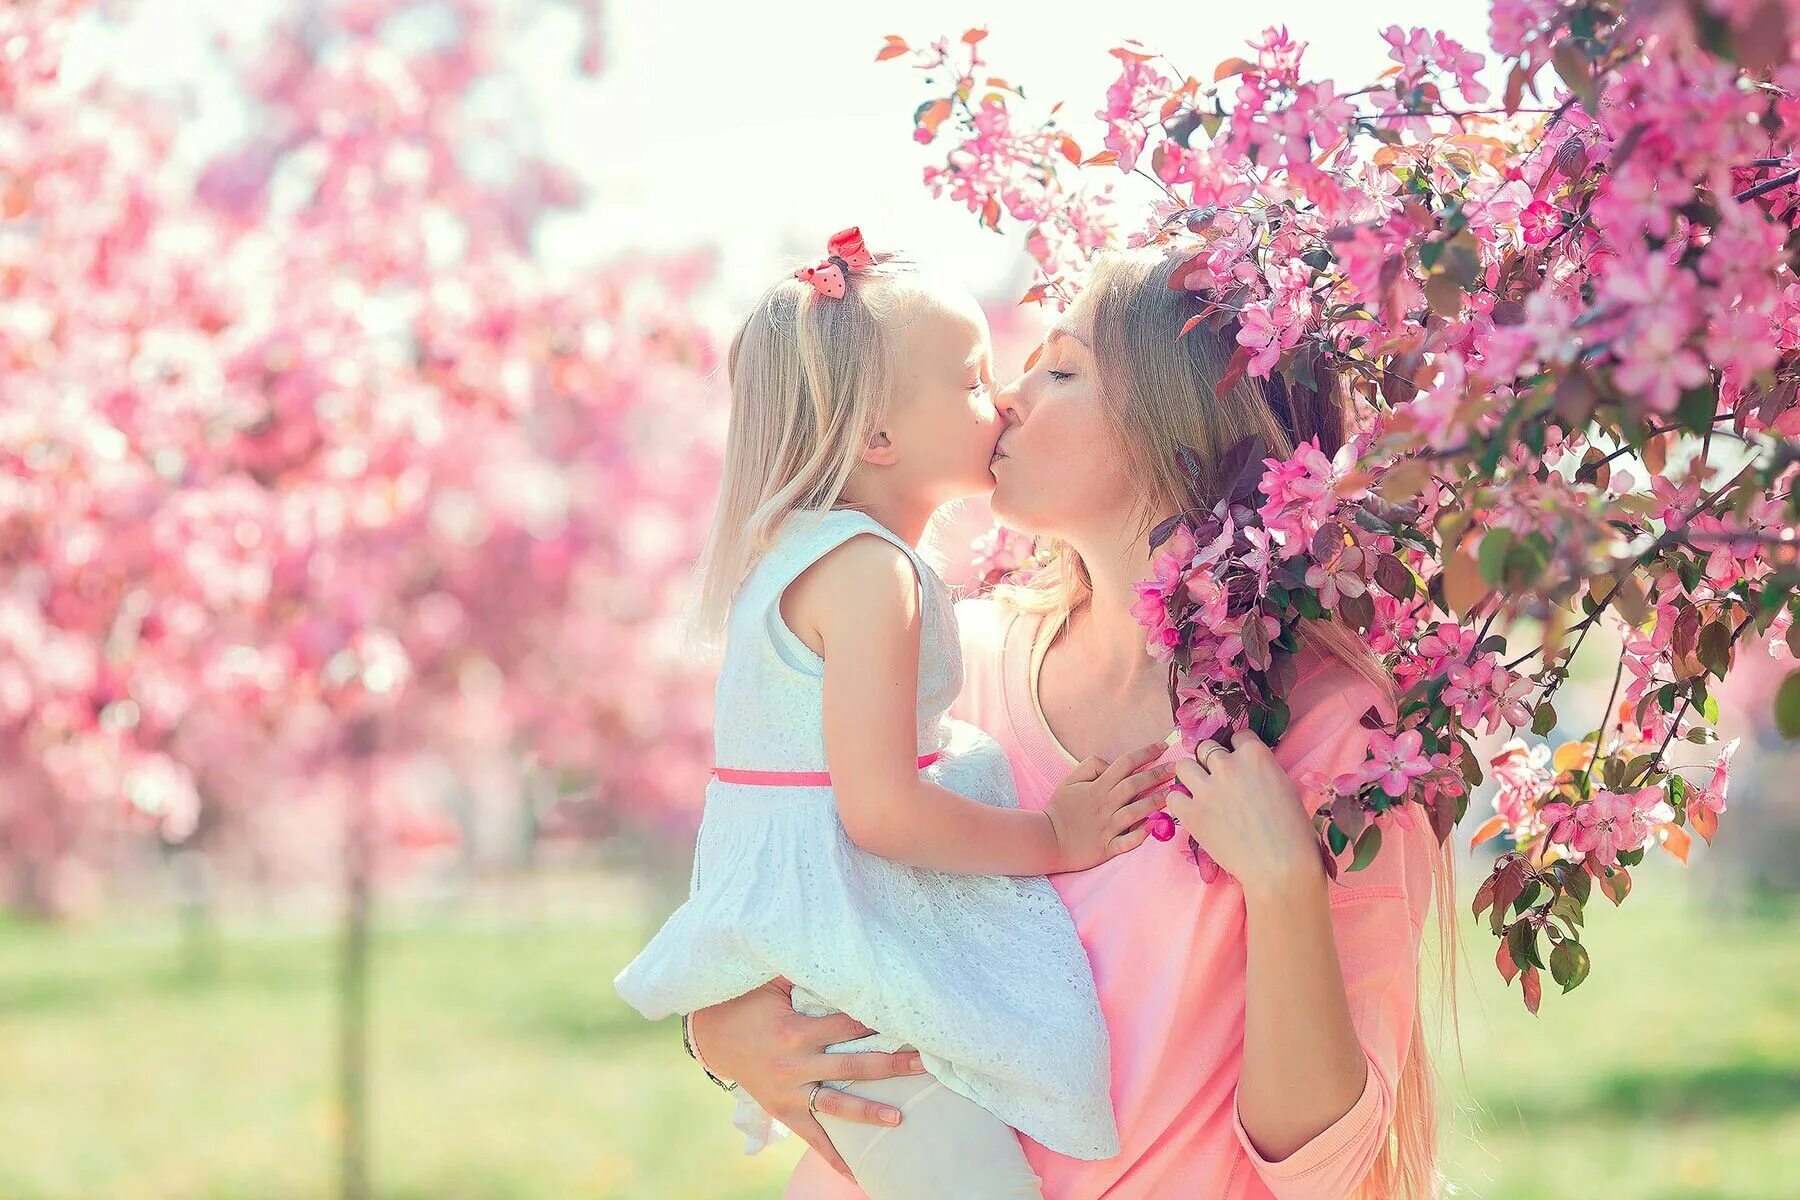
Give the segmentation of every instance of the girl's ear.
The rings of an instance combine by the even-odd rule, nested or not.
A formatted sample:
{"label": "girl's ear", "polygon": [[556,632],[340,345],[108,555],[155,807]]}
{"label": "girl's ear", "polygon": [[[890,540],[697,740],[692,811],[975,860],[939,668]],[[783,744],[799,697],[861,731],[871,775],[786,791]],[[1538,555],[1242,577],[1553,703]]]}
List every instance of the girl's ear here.
{"label": "girl's ear", "polygon": [[865,445],[857,454],[860,462],[875,466],[892,466],[898,461],[898,452],[886,431],[877,431],[871,434]]}

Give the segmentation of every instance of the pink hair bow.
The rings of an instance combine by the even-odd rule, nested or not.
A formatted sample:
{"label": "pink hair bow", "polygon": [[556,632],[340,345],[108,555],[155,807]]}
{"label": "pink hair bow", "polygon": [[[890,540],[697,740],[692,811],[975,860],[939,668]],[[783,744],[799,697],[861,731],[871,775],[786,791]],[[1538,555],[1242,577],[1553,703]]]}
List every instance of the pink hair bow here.
{"label": "pink hair bow", "polygon": [[818,293],[834,299],[845,297],[848,272],[854,268],[874,266],[876,262],[865,246],[859,227],[852,226],[835,234],[828,240],[827,255],[816,265],[802,268],[794,272],[794,277],[813,286]]}

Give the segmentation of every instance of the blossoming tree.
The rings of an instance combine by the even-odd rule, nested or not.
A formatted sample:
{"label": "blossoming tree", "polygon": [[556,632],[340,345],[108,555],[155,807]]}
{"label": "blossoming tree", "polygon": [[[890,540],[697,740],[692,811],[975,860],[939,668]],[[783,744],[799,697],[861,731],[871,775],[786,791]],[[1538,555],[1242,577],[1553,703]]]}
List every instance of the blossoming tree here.
{"label": "blossoming tree", "polygon": [[[1172,286],[1190,294],[1191,315],[1171,339],[1203,326],[1235,348],[1220,390],[1251,378],[1278,392],[1338,388],[1357,415],[1355,437],[1333,458],[1311,443],[1285,461],[1246,441],[1212,475],[1231,482],[1152,532],[1154,578],[1137,586],[1150,650],[1170,666],[1171,701],[1185,744],[1244,726],[1279,738],[1301,621],[1331,618],[1355,627],[1390,666],[1400,694],[1396,721],[1371,712],[1368,762],[1340,777],[1306,779],[1328,868],[1358,870],[1379,854],[1383,827],[1419,816],[1447,839],[1485,775],[1477,736],[1557,729],[1559,691],[1593,628],[1612,625],[1622,642],[1607,698],[1583,737],[1552,748],[1513,737],[1486,766],[1499,786],[1493,814],[1472,835],[1511,839],[1473,901],[1499,940],[1496,967],[1535,1012],[1545,971],[1567,991],[1590,970],[1580,931],[1593,888],[1620,904],[1653,846],[1686,861],[1693,831],[1709,841],[1726,806],[1731,743],[1697,768],[1673,764],[1672,743],[1715,743],[1716,689],[1741,655],[1798,651],[1800,362],[1800,155],[1800,10],[1774,0],[1494,0],[1490,35],[1506,82],[1498,98],[1478,78],[1486,59],[1439,32],[1386,29],[1391,64],[1374,83],[1348,90],[1303,73],[1304,43],[1275,28],[1201,77],[1137,43],[1114,48],[1121,70],[1099,110],[1105,144],[1089,154],[1052,113],[1034,118],[1015,87],[986,71],[980,29],[915,50],[896,35],[877,54],[922,68],[935,91],[914,114],[915,140],[949,147],[924,182],[996,230],[1016,223],[1039,270],[1025,300],[1067,305],[1090,253],[1123,242],[1186,255]],[[1774,698],[1779,729],[1800,737],[1800,674],[1790,671]],[[1148,200],[1122,199],[1121,171]],[[1217,866],[1191,845],[1203,876]]]}
{"label": "blossoming tree", "polygon": [[[647,817],[699,792],[703,674],[675,659],[667,625],[717,467],[715,432],[700,414],[714,349],[681,304],[706,269],[703,261],[617,263],[559,288],[533,257],[533,233],[544,215],[580,204],[585,190],[496,116],[505,38],[542,6],[355,0],[289,6],[246,42],[219,35],[220,66],[250,113],[245,140],[197,164],[178,154],[189,119],[174,99],[99,77],[81,86],[59,77],[68,39],[94,36],[130,6],[50,0],[0,8],[0,563],[0,852],[29,903],[53,909],[60,869],[136,831],[181,844],[244,812],[279,807],[342,823],[346,912],[342,1036],[346,1195],[363,1193],[363,993],[370,890],[378,852],[441,836],[395,784],[409,757],[485,746],[592,778]],[[575,69],[599,69],[593,7],[581,3]]]}

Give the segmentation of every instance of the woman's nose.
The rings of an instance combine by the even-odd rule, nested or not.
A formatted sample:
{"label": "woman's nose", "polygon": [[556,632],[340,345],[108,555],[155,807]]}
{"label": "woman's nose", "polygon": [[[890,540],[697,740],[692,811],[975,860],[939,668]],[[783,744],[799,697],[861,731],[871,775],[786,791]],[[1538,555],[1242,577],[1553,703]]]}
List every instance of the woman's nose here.
{"label": "woman's nose", "polygon": [[1024,415],[1021,391],[1021,380],[1016,379],[997,390],[994,395],[994,402],[996,409],[1005,420],[1015,424],[1022,420]]}

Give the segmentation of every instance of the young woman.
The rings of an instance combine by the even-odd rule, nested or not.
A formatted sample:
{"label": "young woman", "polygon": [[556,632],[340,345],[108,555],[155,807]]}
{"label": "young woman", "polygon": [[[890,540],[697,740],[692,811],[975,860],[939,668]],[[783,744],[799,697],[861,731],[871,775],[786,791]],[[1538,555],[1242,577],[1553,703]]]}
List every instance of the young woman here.
{"label": "young woman", "polygon": [[[1245,735],[1230,754],[1210,749],[1183,819],[1228,874],[1205,885],[1181,851],[1186,839],[1148,843],[1089,870],[1052,876],[1090,958],[1112,1046],[1112,1090],[1122,1151],[1097,1163],[1059,1156],[1023,1139],[1048,1200],[1157,1200],[1179,1196],[1331,1200],[1350,1195],[1421,1200],[1435,1191],[1435,1102],[1418,1007],[1421,931],[1435,892],[1445,937],[1450,864],[1423,820],[1395,829],[1370,869],[1327,880],[1293,778],[1312,768],[1331,776],[1360,764],[1367,746],[1361,713],[1391,705],[1391,687],[1368,652],[1341,627],[1309,629],[1287,731],[1274,753]],[[994,735],[1012,760],[1022,807],[1042,804],[1073,762],[1154,742],[1172,729],[1164,667],[1152,658],[1131,612],[1132,582],[1151,577],[1146,531],[1186,503],[1174,449],[1183,443],[1209,462],[1252,431],[1279,453],[1315,434],[1329,454],[1344,437],[1343,410],[1252,379],[1216,395],[1231,350],[1201,326],[1178,338],[1197,301],[1167,285],[1177,260],[1153,250],[1104,257],[1081,299],[1042,346],[1027,374],[996,397],[1007,423],[995,452],[993,510],[1005,524],[1048,540],[1057,556],[1028,586],[959,607],[967,681],[955,714]],[[812,1145],[787,1187],[786,1200],[852,1200],[859,1194],[806,1104],[817,1079],[885,1078],[918,1069],[908,1054],[826,1055],[822,1048],[863,1031],[850,1018],[796,1015],[778,982],[691,1015],[699,1055]],[[818,1107],[839,1119],[876,1124],[896,1114],[851,1092],[830,1091]]]}

